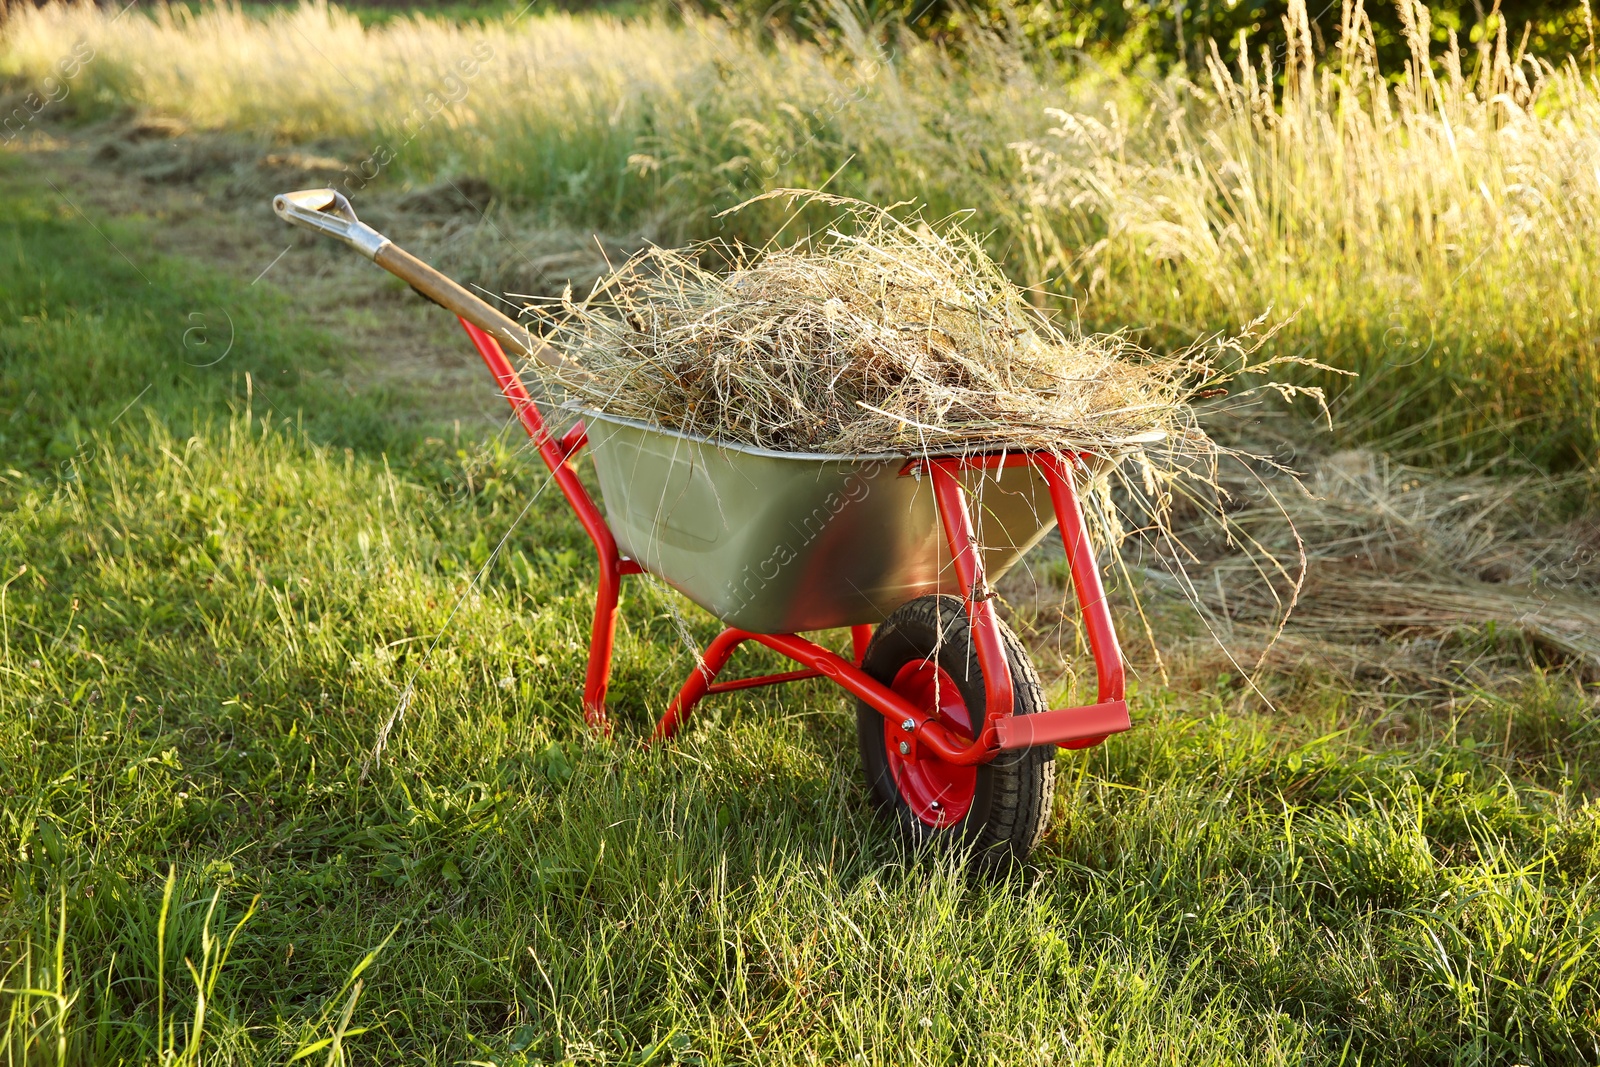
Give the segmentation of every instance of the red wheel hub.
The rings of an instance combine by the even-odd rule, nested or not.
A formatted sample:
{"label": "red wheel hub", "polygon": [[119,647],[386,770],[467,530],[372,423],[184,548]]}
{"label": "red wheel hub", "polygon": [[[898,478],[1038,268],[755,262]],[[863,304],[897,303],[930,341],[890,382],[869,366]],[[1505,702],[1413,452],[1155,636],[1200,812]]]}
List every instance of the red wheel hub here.
{"label": "red wheel hub", "polygon": [[[969,813],[976,789],[977,767],[947,764],[919,745],[913,734],[906,732],[899,721],[884,719],[884,732],[887,761],[896,787],[914,815],[926,825],[941,829],[959,823]],[[973,737],[971,717],[958,688],[946,671],[932,662],[915,660],[900,668],[890,687],[958,737]]]}

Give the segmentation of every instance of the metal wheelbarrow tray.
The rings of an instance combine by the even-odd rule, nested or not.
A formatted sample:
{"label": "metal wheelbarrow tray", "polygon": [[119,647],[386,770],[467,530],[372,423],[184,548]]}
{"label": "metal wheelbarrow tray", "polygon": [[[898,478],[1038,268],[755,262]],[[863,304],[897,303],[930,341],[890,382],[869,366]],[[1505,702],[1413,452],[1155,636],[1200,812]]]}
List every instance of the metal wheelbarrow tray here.
{"label": "metal wheelbarrow tray", "polygon": [[[1078,499],[1078,486],[1110,464],[1105,456],[1028,451],[953,456],[789,454],[713,441],[591,411],[560,438],[552,434],[505,351],[575,370],[525,329],[359,221],[346,198],[331,189],[275,197],[279,217],[347,243],[457,316],[596,547],[600,572],[582,707],[590,727],[609,734],[606,700],[622,576],[656,574],[725,623],[656,724],[652,739],[669,739],[706,695],[824,676],[857,698],[857,736],[872,798],[915,841],[949,840],[973,849],[984,863],[1025,857],[1044,835],[1054,786],[1053,746],[1083,748],[1129,728],[1123,661]],[[1051,710],[1026,652],[997,616],[992,584],[1059,523],[1098,683],[1095,704]],[[719,681],[735,649],[752,640],[797,661],[800,670]],[[598,508],[577,474],[577,454],[588,445],[606,510]],[[845,627],[852,633],[848,658],[799,633]]]}
{"label": "metal wheelbarrow tray", "polygon": [[[592,411],[583,412],[608,521],[621,551],[732,627],[763,634],[809,631],[884,621],[896,608],[924,594],[958,591],[949,550],[940,532],[931,481],[903,475],[909,456],[890,453],[851,456],[782,452],[712,441]],[[1047,478],[1035,467],[964,470],[960,478],[971,508],[985,576],[996,582],[1056,525]]]}

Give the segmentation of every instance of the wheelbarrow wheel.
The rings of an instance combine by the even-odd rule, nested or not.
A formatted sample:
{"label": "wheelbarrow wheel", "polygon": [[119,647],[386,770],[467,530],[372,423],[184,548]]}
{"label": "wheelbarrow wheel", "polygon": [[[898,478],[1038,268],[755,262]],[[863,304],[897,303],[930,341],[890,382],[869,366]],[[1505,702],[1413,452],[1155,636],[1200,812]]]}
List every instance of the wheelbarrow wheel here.
{"label": "wheelbarrow wheel", "polygon": [[[856,732],[866,779],[875,807],[894,820],[913,844],[945,842],[970,851],[981,864],[995,866],[1026,858],[1042,839],[1048,824],[1055,782],[1054,745],[1007,751],[986,764],[966,768],[945,763],[920,746],[896,723],[858,699]],[[984,681],[961,598],[929,594],[902,606],[877,628],[863,659],[863,671],[936,716],[953,735],[975,738],[982,721],[985,702]],[[1046,710],[1041,683],[1019,640],[1002,622],[1001,630],[1014,690],[1014,715],[1025,715]]]}

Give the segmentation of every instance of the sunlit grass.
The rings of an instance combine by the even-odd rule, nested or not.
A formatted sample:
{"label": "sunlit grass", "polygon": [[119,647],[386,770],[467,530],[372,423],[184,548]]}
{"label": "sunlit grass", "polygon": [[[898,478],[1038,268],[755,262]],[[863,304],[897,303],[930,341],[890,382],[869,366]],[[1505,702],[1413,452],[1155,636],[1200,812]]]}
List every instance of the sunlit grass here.
{"label": "sunlit grass", "polygon": [[[1163,1062],[1206,1064],[1591,1062],[1600,1036],[1600,822],[1593,796],[1600,753],[1592,700],[1569,676],[1531,677],[1521,693],[1463,693],[1449,716],[1396,705],[1382,722],[1354,712],[1335,679],[1308,677],[1270,714],[1243,705],[1232,686],[1136,693],[1136,729],[1086,754],[1063,755],[1055,827],[1029,873],[980,882],[946,858],[905,856],[870,811],[859,781],[849,706],[822,682],[709,701],[680,740],[658,749],[637,744],[688,667],[672,611],[703,641],[714,624],[654,584],[628,586],[608,743],[583,733],[577,694],[594,581],[583,532],[510,441],[455,439],[404,418],[412,398],[327,388],[325,355],[338,347],[300,323],[284,299],[193,264],[142,255],[136,271],[103,238],[140,248],[141,224],[83,220],[9,168],[0,231],[0,588],[0,1040],[15,1063],[288,1062],[493,1063]],[[194,368],[178,340],[200,300],[248,326],[228,361]],[[368,766],[376,736],[413,679],[418,691],[382,762]],[[508,529],[507,551],[472,582]]]}

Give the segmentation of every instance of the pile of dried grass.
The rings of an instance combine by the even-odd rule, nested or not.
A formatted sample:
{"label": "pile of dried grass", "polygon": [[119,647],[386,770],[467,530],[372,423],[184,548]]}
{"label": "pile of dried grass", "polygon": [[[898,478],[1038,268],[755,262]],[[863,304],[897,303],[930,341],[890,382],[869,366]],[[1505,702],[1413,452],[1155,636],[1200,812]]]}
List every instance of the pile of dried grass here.
{"label": "pile of dried grass", "polygon": [[1272,484],[1234,463],[1219,470],[1219,487],[1232,501],[1226,529],[1198,512],[1174,523],[1184,556],[1167,551],[1154,575],[1162,575],[1207,616],[1216,635],[1244,661],[1260,651],[1281,667],[1296,659],[1336,666],[1339,673],[1413,687],[1449,689],[1463,677],[1477,685],[1518,666],[1473,652],[1471,663],[1458,662],[1462,648],[1452,635],[1488,625],[1516,634],[1590,678],[1600,678],[1600,532],[1593,520],[1564,520],[1572,494],[1589,492],[1591,476],[1453,474],[1410,467],[1369,451],[1345,451],[1311,460],[1304,482]]}
{"label": "pile of dried grass", "polygon": [[793,452],[955,454],[1009,447],[1109,452],[1159,433],[1205,448],[1187,403],[1197,390],[1216,386],[1213,371],[1226,344],[1158,358],[1119,336],[1081,336],[1058,329],[992,262],[976,239],[955,224],[936,228],[843,198],[785,192],[840,208],[841,218],[822,237],[797,247],[767,250],[724,274],[705,270],[691,253],[649,248],[601,281],[585,301],[564,300],[549,336],[585,374],[556,374],[556,381],[579,405],[716,440]]}

